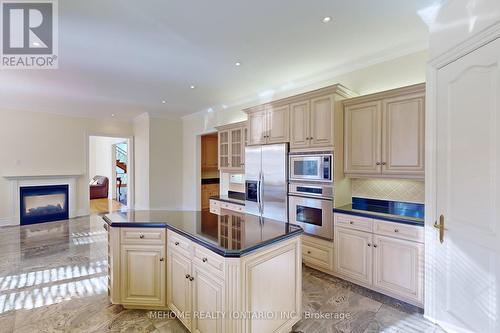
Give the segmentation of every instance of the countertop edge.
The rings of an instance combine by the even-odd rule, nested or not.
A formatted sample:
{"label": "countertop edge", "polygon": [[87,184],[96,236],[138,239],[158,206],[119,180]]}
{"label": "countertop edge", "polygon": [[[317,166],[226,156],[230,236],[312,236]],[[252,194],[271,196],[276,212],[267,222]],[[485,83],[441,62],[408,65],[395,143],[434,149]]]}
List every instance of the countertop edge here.
{"label": "countertop edge", "polygon": [[392,216],[386,216],[365,211],[358,211],[348,210],[340,208],[333,208],[333,213],[339,213],[356,216],[376,219],[385,221],[398,223],[412,225],[422,227],[424,227],[425,223],[424,221],[421,222],[409,219],[405,219],[404,217]]}
{"label": "countertop edge", "polygon": [[189,239],[199,245],[225,258],[241,258],[260,249],[278,242],[280,242],[303,234],[304,230],[297,225],[298,229],[288,234],[265,241],[260,244],[251,247],[237,253],[233,252],[223,251],[215,247],[211,244],[200,239],[190,234],[172,226],[167,223],[160,223],[138,222],[137,223],[127,222],[123,223],[111,221],[107,216],[101,216],[108,226],[114,228],[165,228],[181,235]]}

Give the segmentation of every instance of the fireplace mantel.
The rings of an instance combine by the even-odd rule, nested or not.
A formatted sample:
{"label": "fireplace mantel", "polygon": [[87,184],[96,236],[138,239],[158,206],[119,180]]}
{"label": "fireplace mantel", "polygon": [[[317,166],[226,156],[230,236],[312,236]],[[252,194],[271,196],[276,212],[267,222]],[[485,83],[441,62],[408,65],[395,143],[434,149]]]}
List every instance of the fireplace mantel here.
{"label": "fireplace mantel", "polygon": [[20,225],[20,188],[28,186],[59,185],[67,184],[69,188],[68,192],[69,208],[69,218],[77,217],[77,206],[76,202],[77,198],[77,179],[84,174],[57,174],[31,175],[21,174],[19,175],[6,175],[2,177],[10,181],[11,193],[11,216],[6,224],[15,225]]}

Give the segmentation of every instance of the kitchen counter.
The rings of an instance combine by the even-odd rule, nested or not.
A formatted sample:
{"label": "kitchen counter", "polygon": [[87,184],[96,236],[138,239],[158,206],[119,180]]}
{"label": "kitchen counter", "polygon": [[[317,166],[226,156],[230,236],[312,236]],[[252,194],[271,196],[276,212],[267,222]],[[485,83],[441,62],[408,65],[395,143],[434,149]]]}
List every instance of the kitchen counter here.
{"label": "kitchen counter", "polygon": [[245,194],[243,193],[235,192],[231,192],[231,191],[226,195],[213,196],[209,198],[211,199],[230,203],[234,203],[240,205],[245,205]]}
{"label": "kitchen counter", "polygon": [[[253,252],[260,248],[300,235],[304,231],[298,226],[265,218],[260,221],[256,215],[232,214],[228,211],[226,215],[219,216],[206,211],[121,211],[102,216],[106,223],[113,228],[166,228],[184,236],[196,243],[224,257],[241,257]],[[230,244],[221,241],[219,231],[222,226],[235,222],[239,226],[238,237],[237,241]]]}
{"label": "kitchen counter", "polygon": [[353,198],[353,203],[348,205],[334,208],[333,212],[363,217],[372,218],[393,222],[420,226],[424,226],[424,205],[420,204],[382,200],[358,198]]}

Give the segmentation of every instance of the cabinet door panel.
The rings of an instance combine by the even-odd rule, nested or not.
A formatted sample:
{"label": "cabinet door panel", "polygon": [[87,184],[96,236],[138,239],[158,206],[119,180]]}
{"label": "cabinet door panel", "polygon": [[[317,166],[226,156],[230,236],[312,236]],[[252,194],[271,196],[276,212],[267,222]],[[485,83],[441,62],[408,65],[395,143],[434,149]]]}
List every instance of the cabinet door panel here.
{"label": "cabinet door panel", "polygon": [[371,102],[362,104],[345,107],[345,125],[344,129],[345,139],[345,173],[364,174],[381,174],[381,102]]}
{"label": "cabinet door panel", "polygon": [[224,131],[220,131],[218,134],[219,150],[218,148],[219,160],[219,169],[229,168],[230,164],[230,147],[229,132],[230,131],[226,130]]}
{"label": "cabinet door panel", "polygon": [[265,138],[266,132],[266,111],[252,113],[248,115],[248,126],[249,124],[248,133],[248,145],[258,145],[267,143]]}
{"label": "cabinet door panel", "polygon": [[423,244],[381,236],[374,236],[374,243],[376,246],[374,253],[374,285],[375,287],[412,300],[419,303],[423,303]]}
{"label": "cabinet door panel", "polygon": [[191,300],[191,283],[186,276],[190,277],[191,271],[191,261],[180,254],[170,249],[168,268],[168,281],[167,294],[168,304],[170,308],[178,317],[181,322],[189,328],[191,324],[191,320],[190,316],[192,307]]}
{"label": "cabinet door panel", "polygon": [[368,285],[372,283],[372,234],[338,227],[336,229],[334,242],[335,248],[334,254],[335,256],[335,269],[336,273]]}
{"label": "cabinet door panel", "polygon": [[243,159],[242,155],[244,151],[242,148],[244,144],[243,130],[244,129],[240,128],[230,130],[230,142],[231,148],[230,165],[231,169],[239,169],[242,167]]}
{"label": "cabinet door panel", "polygon": [[284,143],[289,141],[289,106],[280,106],[282,107],[273,108],[267,111],[267,121],[266,119],[267,127],[267,143]]}
{"label": "cabinet door panel", "polygon": [[304,102],[295,103],[290,106],[290,148],[305,148],[309,146],[310,128],[310,117],[309,100]]}
{"label": "cabinet door panel", "polygon": [[165,254],[165,247],[161,245],[156,246],[139,244],[135,245],[130,245],[121,245],[121,278],[122,304],[129,305],[157,305],[162,307],[166,305],[165,298],[165,262],[164,258]]}
{"label": "cabinet door panel", "polygon": [[[221,314],[223,310],[223,283],[211,274],[200,268],[195,265],[193,268],[193,311],[202,314]],[[223,318],[211,318],[209,317],[205,318],[193,318],[193,331],[203,333],[219,333],[223,331]]]}
{"label": "cabinet door panel", "polygon": [[410,174],[424,176],[424,170],[425,126],[425,99],[424,95],[420,94],[388,99],[383,101],[383,141],[382,145],[383,167],[382,173],[386,174]]}
{"label": "cabinet door panel", "polygon": [[334,99],[330,96],[312,99],[310,104],[311,112],[311,131],[310,136],[311,138],[310,143],[312,147],[328,147],[333,146],[333,117]]}

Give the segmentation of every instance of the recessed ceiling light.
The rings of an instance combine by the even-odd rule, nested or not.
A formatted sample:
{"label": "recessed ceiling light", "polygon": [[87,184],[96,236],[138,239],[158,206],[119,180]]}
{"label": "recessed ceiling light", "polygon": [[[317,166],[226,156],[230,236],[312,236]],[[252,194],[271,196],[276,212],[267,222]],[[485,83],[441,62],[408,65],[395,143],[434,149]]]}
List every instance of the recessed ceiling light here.
{"label": "recessed ceiling light", "polygon": [[235,65],[236,66],[241,66],[241,63],[240,62],[236,62]]}
{"label": "recessed ceiling light", "polygon": [[191,84],[190,89],[195,89],[195,87],[196,86],[192,85]]}
{"label": "recessed ceiling light", "polygon": [[115,116],[114,112],[113,114],[111,114],[112,117],[116,117]]}
{"label": "recessed ceiling light", "polygon": [[327,23],[331,21],[331,17],[327,16],[323,18],[322,21],[323,23]]}
{"label": "recessed ceiling light", "polygon": [[161,104],[162,102],[162,104],[166,104],[166,100],[162,100]]}

